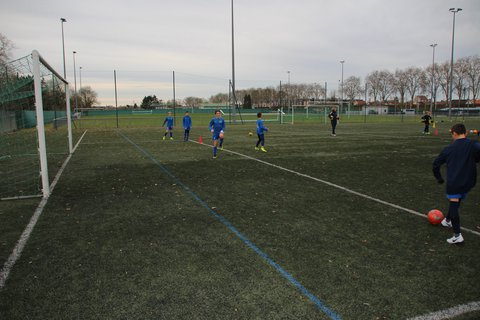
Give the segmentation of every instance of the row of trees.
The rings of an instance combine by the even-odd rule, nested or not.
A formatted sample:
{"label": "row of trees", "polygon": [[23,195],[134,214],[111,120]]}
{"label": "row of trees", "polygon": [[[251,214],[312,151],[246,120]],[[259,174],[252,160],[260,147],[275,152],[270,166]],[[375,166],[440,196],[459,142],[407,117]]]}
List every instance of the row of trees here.
{"label": "row of trees", "polygon": [[[398,100],[401,105],[409,104],[413,105],[416,96],[424,95],[434,99],[439,98],[447,100],[450,94],[450,62],[439,63],[424,68],[414,67],[392,71],[388,70],[377,70],[368,74],[363,83],[360,77],[350,76],[343,82],[343,98],[350,101],[358,99],[365,99],[374,103],[384,103],[390,100]],[[282,101],[302,101],[314,99],[319,100],[337,100],[342,94],[341,83],[339,89],[330,90],[330,95],[322,84],[303,84],[285,84],[281,90],[279,86],[275,88],[255,88],[237,91],[237,101],[244,101],[246,96],[254,106],[274,106]],[[453,96],[461,100],[477,100],[480,93],[480,57],[476,55],[459,59],[454,63],[453,74]],[[228,96],[224,94],[218,94],[210,98],[210,102],[228,102]]]}

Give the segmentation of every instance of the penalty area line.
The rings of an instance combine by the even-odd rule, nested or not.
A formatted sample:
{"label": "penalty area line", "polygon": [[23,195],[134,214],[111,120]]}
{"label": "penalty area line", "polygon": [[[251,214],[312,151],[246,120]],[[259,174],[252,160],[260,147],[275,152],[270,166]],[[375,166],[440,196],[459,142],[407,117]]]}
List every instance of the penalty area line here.
{"label": "penalty area line", "polygon": [[[13,250],[0,272],[0,291],[4,288],[7,279],[9,275],[11,270],[17,261],[20,257],[23,250],[39,218],[43,212],[43,210],[47,203],[49,198],[47,197],[43,197],[36,209],[28,224],[22,233]],[[52,193],[59,179],[75,151],[85,135],[87,131],[87,129],[81,137],[77,143],[71,154],[68,155],[61,167],[57,173],[51,185],[51,190],[50,194]]]}
{"label": "penalty area line", "polygon": [[[221,150],[227,152],[255,161],[302,177],[325,184],[327,185],[361,197],[393,208],[410,213],[423,218],[427,218],[426,215],[414,210],[403,207],[399,205],[376,198],[356,191],[333,183],[325,180],[321,179],[299,172],[277,165],[266,161],[243,154],[238,152],[226,149]],[[465,231],[475,235],[480,236],[480,232],[466,228],[462,227],[462,231]],[[188,141],[198,144],[200,144],[199,142],[192,140]],[[203,143],[204,146],[213,147],[212,145],[207,144]]]}
{"label": "penalty area line", "polygon": [[457,316],[476,311],[480,311],[480,300],[475,302],[471,302],[466,304],[460,305],[447,309],[434,312],[428,314],[407,319],[408,320],[443,320],[450,319]]}

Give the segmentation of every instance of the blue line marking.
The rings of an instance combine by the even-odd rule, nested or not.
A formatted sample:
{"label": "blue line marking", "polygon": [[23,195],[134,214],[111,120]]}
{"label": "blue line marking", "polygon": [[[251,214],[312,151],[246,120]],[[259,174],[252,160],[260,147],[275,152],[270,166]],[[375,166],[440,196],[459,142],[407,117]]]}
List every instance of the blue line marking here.
{"label": "blue line marking", "polygon": [[333,320],[341,320],[341,316],[331,310],[317,297],[313,294],[298,281],[288,272],[279,265],[264,252],[260,249],[230,223],[226,218],[212,210],[202,199],[184,184],[153,156],[134,142],[121,132],[120,133],[121,136],[130,143],[161,169],[166,174],[175,181],[175,183],[183,188],[212,215],[220,221],[233,232],[236,236],[269,264],[293,285],[305,296],[311,300],[316,306]]}

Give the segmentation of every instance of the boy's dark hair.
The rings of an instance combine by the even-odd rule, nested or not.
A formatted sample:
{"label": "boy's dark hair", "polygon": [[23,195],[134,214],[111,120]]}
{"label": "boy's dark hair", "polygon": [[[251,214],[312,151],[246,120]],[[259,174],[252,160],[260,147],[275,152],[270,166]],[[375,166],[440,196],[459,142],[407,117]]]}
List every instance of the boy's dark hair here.
{"label": "boy's dark hair", "polygon": [[461,134],[466,134],[466,126],[465,128],[464,124],[455,124],[451,129],[451,133],[455,133],[460,135]]}
{"label": "boy's dark hair", "polygon": [[189,113],[188,109],[186,112],[185,110],[185,114]]}
{"label": "boy's dark hair", "polygon": [[220,110],[216,109],[218,110],[215,110],[214,114],[218,113],[216,112],[220,113]]}
{"label": "boy's dark hair", "polygon": [[257,117],[260,118],[262,117],[262,113],[260,111],[258,114],[257,112]]}

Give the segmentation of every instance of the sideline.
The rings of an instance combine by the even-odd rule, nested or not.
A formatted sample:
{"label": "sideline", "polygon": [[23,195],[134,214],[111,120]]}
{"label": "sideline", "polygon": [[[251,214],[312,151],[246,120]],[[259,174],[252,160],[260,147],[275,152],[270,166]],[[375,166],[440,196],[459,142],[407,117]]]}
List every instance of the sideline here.
{"label": "sideline", "polygon": [[[20,257],[23,250],[42,212],[48,201],[48,197],[46,198],[42,198],[27,226],[24,230],[19,239],[8,259],[5,263],[0,273],[0,289],[1,291],[4,287],[11,270],[17,261]],[[51,185],[51,190],[50,195],[52,194],[55,187],[60,177],[78,146],[87,132],[87,129],[80,138],[73,150],[68,156],[57,173]]]}
{"label": "sideline", "polygon": [[155,164],[179,186],[180,186],[198,202],[202,206],[207,209],[209,213],[224,224],[228,228],[243,242],[277,271],[294,286],[306,297],[315,304],[315,306],[323,312],[332,320],[341,320],[340,316],[330,309],[317,297],[313,294],[289,273],[278,264],[269,256],[259,248],[237,229],[224,217],[213,210],[202,199],[180,180],[166,167],[152,155],[133,141],[123,133],[119,131],[119,133],[124,139],[135,147],[141,153]]}
{"label": "sideline", "polygon": [[[418,216],[423,218],[427,218],[427,215],[414,210],[410,209],[376,198],[353,190],[315,177],[292,170],[281,166],[270,163],[266,161],[227,149],[223,149],[222,151],[231,153],[251,160],[256,161],[261,163],[284,171],[289,172],[302,177],[316,181],[344,191],[358,196],[367,199],[407,212]],[[480,232],[467,228],[461,227],[461,230],[468,232],[475,235],[480,236]],[[192,140],[188,140],[193,143],[200,144],[199,142]],[[213,147],[212,145],[207,144],[203,143],[204,146]]]}

